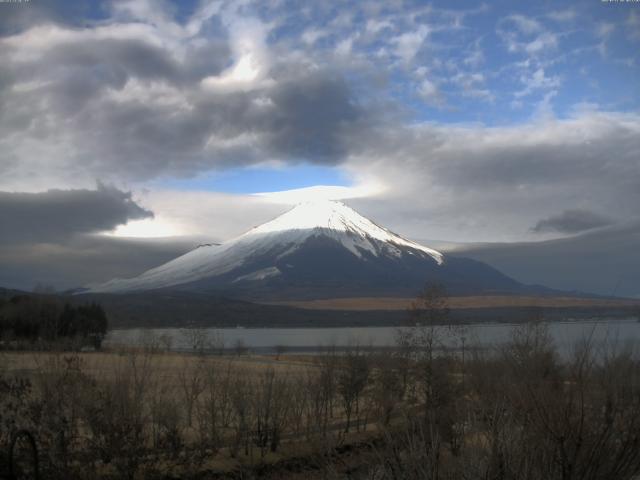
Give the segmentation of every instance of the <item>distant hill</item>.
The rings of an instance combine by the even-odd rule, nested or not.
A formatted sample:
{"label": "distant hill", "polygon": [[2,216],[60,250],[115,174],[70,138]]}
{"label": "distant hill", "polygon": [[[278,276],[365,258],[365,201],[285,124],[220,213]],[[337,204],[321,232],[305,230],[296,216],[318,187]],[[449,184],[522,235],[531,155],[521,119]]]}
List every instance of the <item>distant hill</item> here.
{"label": "distant hill", "polygon": [[[326,327],[349,326],[392,326],[403,325],[409,319],[406,307],[410,298],[341,299],[314,301],[297,301],[281,305],[262,304],[203,293],[165,290],[157,290],[124,294],[99,294],[55,295],[62,301],[77,305],[95,302],[103,307],[109,320],[109,328],[218,327]],[[452,322],[521,322],[541,317],[551,321],[569,318],[604,317],[628,317],[637,314],[638,303],[623,299],[603,301],[578,299],[553,301],[548,297],[541,297],[539,304],[543,307],[536,307],[536,299],[530,296],[526,302],[522,297],[503,297],[503,301],[497,301],[495,297],[451,297],[452,308],[450,316]],[[0,298],[9,298],[15,295],[40,295],[11,289],[0,288]]]}
{"label": "distant hill", "polygon": [[[95,301],[104,307],[109,317],[111,328],[146,327],[182,327],[193,326],[216,327],[326,327],[349,326],[403,326],[409,319],[407,308],[397,304],[390,308],[382,302],[369,307],[365,304],[351,305],[341,299],[321,301],[316,306],[311,302],[294,302],[290,305],[267,305],[199,293],[180,291],[152,291],[127,294],[92,294],[76,295],[70,298],[77,302]],[[590,318],[629,317],[635,314],[639,304],[625,300],[589,303],[583,299],[563,300],[555,303],[547,301],[542,308],[522,300],[514,302],[484,302],[475,297],[452,297],[451,322],[522,322],[541,318],[549,321],[564,320],[568,318]]]}
{"label": "distant hill", "polygon": [[28,294],[28,292],[20,291],[22,290],[11,289],[0,287],[0,298],[9,298],[16,295],[24,294]]}

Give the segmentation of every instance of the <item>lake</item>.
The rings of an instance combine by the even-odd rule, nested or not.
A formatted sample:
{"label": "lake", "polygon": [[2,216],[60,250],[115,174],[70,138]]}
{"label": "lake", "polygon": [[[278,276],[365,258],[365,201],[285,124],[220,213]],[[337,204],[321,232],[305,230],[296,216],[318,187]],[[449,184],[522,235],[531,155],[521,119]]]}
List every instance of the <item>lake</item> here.
{"label": "lake", "polygon": [[[279,350],[302,353],[318,352],[330,346],[335,346],[342,349],[355,345],[375,348],[393,348],[397,331],[397,327],[355,327],[351,328],[210,328],[200,330],[210,346],[219,346],[223,344],[226,350],[234,350],[239,344],[255,353],[273,353]],[[597,344],[605,343],[618,347],[635,344],[640,340],[640,323],[635,318],[592,321],[556,322],[547,323],[550,335],[561,352],[569,352],[577,342],[590,338]],[[140,346],[162,338],[169,339],[171,349],[177,351],[188,351],[192,349],[194,334],[189,329],[171,328],[162,329],[126,329],[110,330],[105,341],[105,346]],[[465,332],[447,326],[438,327],[439,336],[445,346],[456,346],[462,332],[469,347],[484,348],[500,345],[509,340],[514,331],[520,325],[502,324],[476,324],[464,326]]]}

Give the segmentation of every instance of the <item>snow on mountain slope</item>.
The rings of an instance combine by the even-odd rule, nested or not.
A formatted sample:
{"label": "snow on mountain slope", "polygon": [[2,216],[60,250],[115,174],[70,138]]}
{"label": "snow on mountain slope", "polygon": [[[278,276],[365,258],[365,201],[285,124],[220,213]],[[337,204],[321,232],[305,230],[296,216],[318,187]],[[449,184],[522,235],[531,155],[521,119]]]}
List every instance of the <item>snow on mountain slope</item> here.
{"label": "snow on mountain slope", "polygon": [[[311,238],[324,237],[336,241],[357,258],[366,260],[364,256],[399,258],[404,254],[423,257],[439,265],[443,265],[443,255],[439,252],[403,238],[365,218],[343,203],[331,201],[301,203],[273,220],[250,230],[242,235],[221,245],[203,245],[180,257],[131,279],[115,279],[102,284],[89,286],[88,291],[111,293],[162,288],[194,282],[230,273],[250,263],[251,259],[272,255],[274,263],[295,252]],[[274,264],[270,264],[251,272],[243,272],[230,282],[255,281],[276,277],[282,273]]]}
{"label": "snow on mountain slope", "polygon": [[425,252],[439,263],[442,263],[442,253],[405,239],[390,231],[377,225],[342,203],[334,201],[320,201],[300,204],[272,221],[250,230],[246,235],[252,235],[297,230],[324,229],[329,231],[349,234],[353,241],[345,241],[345,236],[336,235],[336,239],[340,239],[345,247],[360,257],[360,253],[355,247],[364,248],[377,256],[376,250],[368,239],[373,239],[402,247],[407,247]]}

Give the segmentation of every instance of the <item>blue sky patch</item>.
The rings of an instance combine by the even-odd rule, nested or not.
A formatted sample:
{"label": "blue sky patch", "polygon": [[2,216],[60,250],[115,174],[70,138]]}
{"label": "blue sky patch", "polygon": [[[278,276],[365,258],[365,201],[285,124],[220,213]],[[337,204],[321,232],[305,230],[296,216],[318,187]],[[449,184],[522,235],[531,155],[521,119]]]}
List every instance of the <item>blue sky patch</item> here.
{"label": "blue sky patch", "polygon": [[351,182],[340,168],[306,164],[300,164],[291,166],[273,168],[265,167],[249,167],[233,169],[209,174],[189,179],[174,179],[158,182],[156,186],[175,189],[213,191],[238,194],[244,194],[281,191],[308,187],[318,185],[350,186]]}

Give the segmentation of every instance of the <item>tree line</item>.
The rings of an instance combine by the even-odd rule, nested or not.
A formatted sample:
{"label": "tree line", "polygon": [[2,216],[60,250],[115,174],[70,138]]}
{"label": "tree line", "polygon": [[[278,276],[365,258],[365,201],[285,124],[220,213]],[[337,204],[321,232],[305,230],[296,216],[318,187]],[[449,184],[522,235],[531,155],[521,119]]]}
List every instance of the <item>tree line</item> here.
{"label": "tree line", "polygon": [[81,345],[89,345],[98,349],[107,333],[108,321],[105,311],[100,305],[93,303],[82,305],[72,305],[55,296],[47,295],[16,295],[6,299],[0,298],[0,337],[6,344],[42,341],[46,342],[75,341]]}

